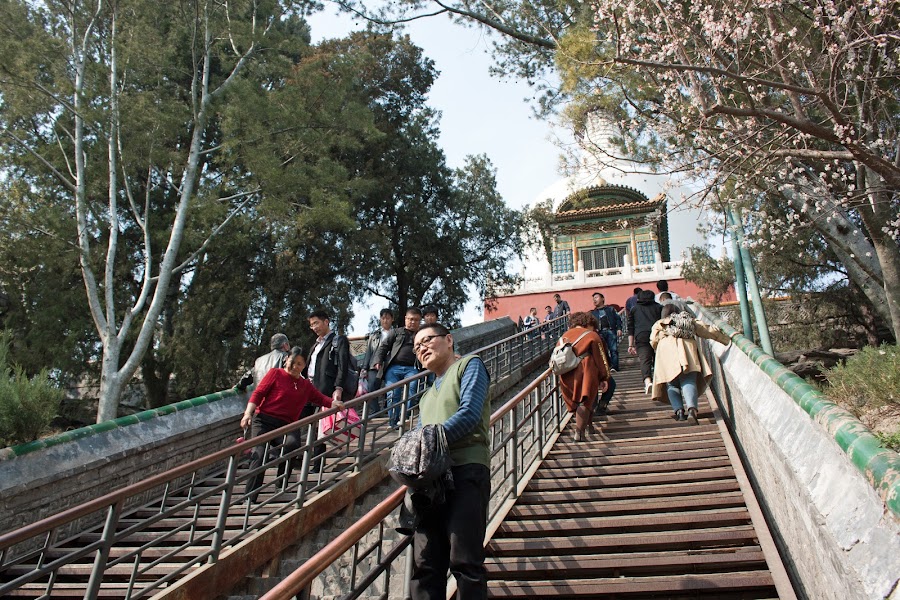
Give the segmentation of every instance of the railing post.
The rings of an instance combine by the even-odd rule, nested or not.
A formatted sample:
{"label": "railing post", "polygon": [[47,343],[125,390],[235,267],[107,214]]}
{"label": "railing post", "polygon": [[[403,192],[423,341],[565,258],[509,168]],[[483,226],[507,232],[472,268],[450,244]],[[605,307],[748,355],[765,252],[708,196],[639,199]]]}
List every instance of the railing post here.
{"label": "railing post", "polygon": [[403,596],[404,600],[411,600],[411,593],[410,586],[414,564],[414,553],[413,544],[411,541],[405,550],[406,560],[403,587]]}
{"label": "railing post", "polygon": [[512,445],[511,460],[512,464],[511,493],[511,498],[518,498],[519,468],[518,453],[519,455],[519,429],[517,425],[519,421],[517,417],[518,406],[512,409],[508,414],[510,418],[510,426],[512,434],[510,440]]}
{"label": "railing post", "polygon": [[399,421],[398,422],[400,426],[398,430],[398,435],[402,435],[405,430],[405,424],[408,417],[407,405],[409,397],[409,384],[404,384],[401,389],[401,401]]}
{"label": "railing post", "polygon": [[305,499],[306,490],[308,481],[308,476],[314,450],[316,436],[313,428],[318,424],[315,422],[309,424],[306,438],[306,447],[303,456],[301,467],[300,481],[298,487],[296,499],[295,501],[298,508],[302,506]]}
{"label": "railing post", "polygon": [[109,507],[108,513],[101,538],[101,545],[97,552],[85,594],[84,598],[88,600],[94,600],[98,597],[100,586],[103,580],[106,566],[109,556],[119,518],[122,512],[123,500],[120,500]]}
{"label": "railing post", "polygon": [[[365,442],[369,426],[370,412],[369,403],[368,401],[362,404],[362,414],[360,422],[360,427],[357,452],[354,461],[354,472],[360,472],[365,454]],[[348,437],[350,434],[351,429],[348,429]]]}
{"label": "railing post", "polygon": [[232,455],[229,460],[225,481],[225,486],[223,490],[221,499],[211,546],[211,553],[208,558],[207,562],[211,564],[217,562],[224,538],[224,534],[227,523],[227,519],[235,482],[237,468],[239,461],[239,455]]}

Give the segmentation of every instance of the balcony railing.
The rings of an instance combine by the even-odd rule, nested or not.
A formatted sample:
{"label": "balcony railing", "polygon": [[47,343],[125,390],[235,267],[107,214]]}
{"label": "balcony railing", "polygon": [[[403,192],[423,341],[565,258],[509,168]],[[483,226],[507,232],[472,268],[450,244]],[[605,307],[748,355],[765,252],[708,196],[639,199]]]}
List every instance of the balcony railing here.
{"label": "balcony railing", "polygon": [[583,264],[580,260],[575,271],[559,273],[551,273],[548,269],[540,275],[526,275],[514,293],[518,294],[535,292],[560,291],[582,287],[587,287],[642,283],[664,279],[680,279],[683,260],[666,262],[659,261],[649,264],[631,265],[626,256],[626,263],[622,266],[604,269],[584,270]]}

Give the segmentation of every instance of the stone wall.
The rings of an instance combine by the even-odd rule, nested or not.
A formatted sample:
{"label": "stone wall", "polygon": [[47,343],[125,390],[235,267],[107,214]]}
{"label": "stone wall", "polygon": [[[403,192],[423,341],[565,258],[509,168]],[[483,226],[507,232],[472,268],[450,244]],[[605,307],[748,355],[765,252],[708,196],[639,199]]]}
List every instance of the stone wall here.
{"label": "stone wall", "polygon": [[6,532],[80,504],[214,452],[230,445],[241,434],[237,420],[246,401],[244,397],[229,397],[125,427],[118,427],[5,460],[0,461],[0,532]]}
{"label": "stone wall", "polygon": [[841,600],[900,598],[900,523],[831,435],[798,406],[790,396],[736,347],[707,343],[706,349],[715,373],[712,389],[754,485],[785,562],[802,598]]}

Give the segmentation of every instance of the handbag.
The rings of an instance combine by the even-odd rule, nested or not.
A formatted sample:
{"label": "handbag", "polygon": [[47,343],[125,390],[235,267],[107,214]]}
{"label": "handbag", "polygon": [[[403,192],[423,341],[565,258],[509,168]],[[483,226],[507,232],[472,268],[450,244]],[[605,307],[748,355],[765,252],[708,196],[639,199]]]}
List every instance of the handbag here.
{"label": "handbag", "polygon": [[345,445],[358,438],[359,423],[360,419],[356,410],[352,408],[348,408],[326,416],[319,420],[318,428],[320,437],[332,436],[327,441],[339,445]]}
{"label": "handbag", "polygon": [[669,324],[666,327],[666,334],[680,338],[691,339],[695,337],[694,318],[686,312],[679,312],[671,315]]}
{"label": "handbag", "polygon": [[549,365],[554,374],[561,375],[569,372],[575,369],[586,355],[576,355],[574,349],[574,345],[578,343],[581,339],[590,333],[590,331],[586,331],[573,342],[568,342],[563,336],[558,342],[551,354]]}

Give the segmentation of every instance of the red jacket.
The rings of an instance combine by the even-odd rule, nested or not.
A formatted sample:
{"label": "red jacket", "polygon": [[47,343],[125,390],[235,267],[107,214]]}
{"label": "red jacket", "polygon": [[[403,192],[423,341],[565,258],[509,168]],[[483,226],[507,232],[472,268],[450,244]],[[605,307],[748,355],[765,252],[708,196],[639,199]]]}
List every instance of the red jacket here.
{"label": "red jacket", "polygon": [[269,370],[253,393],[249,401],[257,406],[256,412],[260,413],[289,422],[297,421],[305,405],[309,402],[328,408],[332,406],[332,399],[318,391],[309,380],[302,377],[295,379],[283,368],[274,368]]}

